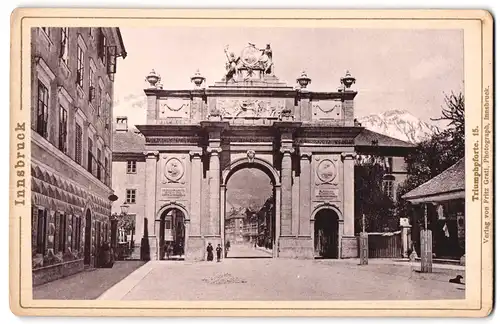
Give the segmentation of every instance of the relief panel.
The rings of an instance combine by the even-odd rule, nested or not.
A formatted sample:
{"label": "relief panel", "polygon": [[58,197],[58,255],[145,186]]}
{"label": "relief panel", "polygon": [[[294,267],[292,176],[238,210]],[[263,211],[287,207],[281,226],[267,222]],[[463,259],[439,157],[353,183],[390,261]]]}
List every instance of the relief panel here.
{"label": "relief panel", "polygon": [[160,187],[158,192],[159,200],[166,201],[178,201],[176,202],[187,201],[189,198],[188,182],[190,164],[189,159],[186,154],[161,154],[159,162],[159,171]]}
{"label": "relief panel", "polygon": [[158,99],[158,119],[163,120],[174,119],[188,119],[190,116],[191,104],[191,100],[187,98],[169,98],[165,99]]}
{"label": "relief panel", "polygon": [[342,102],[339,100],[313,100],[312,103],[313,120],[340,120],[342,117],[341,110]]}
{"label": "relief panel", "polygon": [[341,197],[340,186],[339,187],[341,169],[340,168],[340,155],[316,155],[313,159],[313,173],[314,189],[312,193],[313,197],[313,201],[340,201]]}
{"label": "relief panel", "polygon": [[216,102],[216,106],[219,113],[224,117],[241,118],[245,117],[270,118],[278,118],[285,106],[285,99],[265,98],[218,98]]}

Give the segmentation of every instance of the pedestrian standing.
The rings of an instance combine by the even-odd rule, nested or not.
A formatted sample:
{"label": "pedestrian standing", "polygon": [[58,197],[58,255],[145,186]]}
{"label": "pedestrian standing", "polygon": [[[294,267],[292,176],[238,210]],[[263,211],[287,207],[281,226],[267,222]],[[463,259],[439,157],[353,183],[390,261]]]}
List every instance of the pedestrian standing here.
{"label": "pedestrian standing", "polygon": [[207,250],[206,248],[207,254],[207,261],[213,261],[213,245],[212,247],[211,243],[208,243]]}
{"label": "pedestrian standing", "polygon": [[225,258],[227,258],[227,255],[229,251],[230,247],[230,242],[229,239],[226,243],[225,248]]}
{"label": "pedestrian standing", "polygon": [[173,245],[171,244],[169,244],[167,250],[167,256],[169,260],[170,258],[170,256],[173,255]]}
{"label": "pedestrian standing", "polygon": [[222,250],[222,248],[220,244],[219,243],[216,249],[217,261],[218,262],[220,262],[221,258]]}

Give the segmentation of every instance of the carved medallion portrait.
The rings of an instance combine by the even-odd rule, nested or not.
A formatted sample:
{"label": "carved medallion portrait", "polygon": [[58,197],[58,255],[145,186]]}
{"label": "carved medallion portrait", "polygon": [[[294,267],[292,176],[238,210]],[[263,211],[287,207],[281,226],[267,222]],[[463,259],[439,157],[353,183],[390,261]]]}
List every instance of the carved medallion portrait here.
{"label": "carved medallion portrait", "polygon": [[184,173],[184,167],[181,161],[177,158],[171,158],[166,162],[165,166],[165,170],[164,172],[167,179],[172,182],[178,182],[182,177]]}
{"label": "carved medallion portrait", "polygon": [[333,161],[328,159],[324,159],[318,164],[317,171],[317,175],[320,180],[324,183],[327,183],[332,181],[335,179],[337,171],[335,165]]}

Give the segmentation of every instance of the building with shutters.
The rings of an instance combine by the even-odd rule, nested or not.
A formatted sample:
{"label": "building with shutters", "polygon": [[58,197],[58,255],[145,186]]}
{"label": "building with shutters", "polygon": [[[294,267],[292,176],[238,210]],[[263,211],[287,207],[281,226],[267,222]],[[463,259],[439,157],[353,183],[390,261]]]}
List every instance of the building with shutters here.
{"label": "building with shutters", "polygon": [[112,192],[111,184],[113,83],[118,57],[125,58],[126,53],[119,28],[95,28],[41,27],[31,29],[31,144],[32,252],[33,284],[38,285],[97,265],[99,247],[110,240],[110,220]]}

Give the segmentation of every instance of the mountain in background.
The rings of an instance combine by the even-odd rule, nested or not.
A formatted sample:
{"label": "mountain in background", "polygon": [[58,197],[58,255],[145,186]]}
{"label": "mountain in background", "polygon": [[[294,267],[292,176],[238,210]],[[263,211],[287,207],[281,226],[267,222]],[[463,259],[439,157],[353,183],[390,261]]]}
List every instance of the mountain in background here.
{"label": "mountain in background", "polygon": [[431,137],[435,133],[440,130],[438,127],[425,122],[412,115],[408,112],[404,110],[391,110],[377,114],[373,114],[363,117],[357,118],[358,122],[364,127],[372,131],[398,139],[412,143],[418,143]]}
{"label": "mountain in background", "polygon": [[236,209],[243,208],[250,208],[254,210],[259,210],[265,202],[272,194],[272,187],[270,178],[263,172],[257,169],[243,169],[238,171],[232,175],[228,182],[226,196],[227,198],[226,211],[228,211],[232,208]]}

